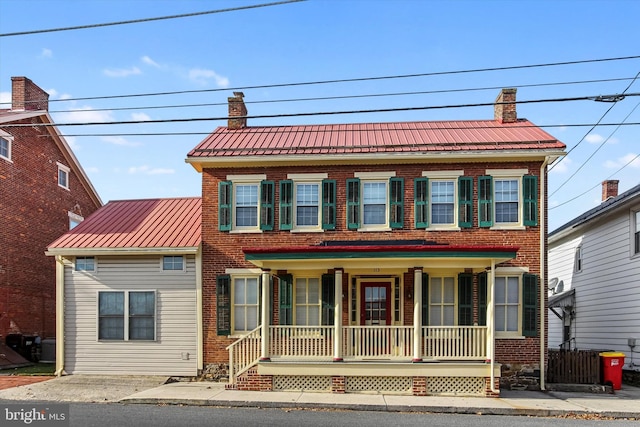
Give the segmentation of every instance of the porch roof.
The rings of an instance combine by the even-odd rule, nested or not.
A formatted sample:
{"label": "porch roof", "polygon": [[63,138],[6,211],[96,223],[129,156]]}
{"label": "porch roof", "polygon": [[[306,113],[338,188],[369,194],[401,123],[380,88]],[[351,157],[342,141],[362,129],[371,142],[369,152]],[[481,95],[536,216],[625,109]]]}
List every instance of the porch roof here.
{"label": "porch roof", "polygon": [[435,261],[439,267],[450,267],[463,265],[468,268],[484,268],[493,260],[496,264],[515,258],[520,247],[508,246],[465,245],[413,244],[379,244],[365,245],[361,242],[353,242],[353,244],[276,247],[251,247],[243,248],[246,260],[259,267],[275,269],[326,268],[351,267],[408,268],[428,265]]}

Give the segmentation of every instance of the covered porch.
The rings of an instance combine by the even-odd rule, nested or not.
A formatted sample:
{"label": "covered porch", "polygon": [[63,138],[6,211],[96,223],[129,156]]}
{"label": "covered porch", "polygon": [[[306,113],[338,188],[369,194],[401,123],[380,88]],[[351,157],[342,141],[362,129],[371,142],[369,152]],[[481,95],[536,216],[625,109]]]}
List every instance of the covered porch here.
{"label": "covered porch", "polygon": [[[228,346],[230,388],[261,390],[285,390],[299,389],[338,392],[382,391],[415,394],[497,395],[501,367],[494,361],[493,306],[494,271],[497,264],[515,258],[518,249],[513,247],[439,245],[422,242],[333,242],[320,246],[280,248],[244,248],[245,258],[261,269],[261,307],[269,307],[274,288],[285,272],[295,277],[321,271],[323,292],[330,286],[333,299],[319,325],[273,324],[287,323],[282,312],[275,323],[271,310],[261,310],[260,326]],[[429,297],[428,281],[437,277],[456,278],[455,297],[462,299],[459,275],[472,278],[474,273],[486,275],[486,318],[478,323],[477,301],[468,308],[450,308],[456,319],[434,326],[435,318],[449,319],[442,313],[433,313],[438,306],[432,304],[429,313],[429,301],[445,296],[434,291]],[[464,295],[470,301],[478,298],[476,284],[474,296]],[[472,317],[463,323],[462,314]]]}

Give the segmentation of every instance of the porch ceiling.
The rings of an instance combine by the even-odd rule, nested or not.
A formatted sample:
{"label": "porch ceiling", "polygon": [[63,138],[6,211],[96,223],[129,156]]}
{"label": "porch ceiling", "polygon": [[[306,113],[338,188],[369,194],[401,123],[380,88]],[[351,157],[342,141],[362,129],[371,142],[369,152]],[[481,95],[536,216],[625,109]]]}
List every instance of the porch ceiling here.
{"label": "porch ceiling", "polygon": [[410,245],[376,245],[366,246],[359,244],[339,246],[317,246],[262,248],[244,248],[245,259],[260,268],[276,270],[323,269],[343,268],[348,269],[374,268],[381,269],[407,269],[415,267],[460,268],[458,267],[480,269],[489,266],[493,260],[496,264],[516,258],[518,247],[488,246]]}

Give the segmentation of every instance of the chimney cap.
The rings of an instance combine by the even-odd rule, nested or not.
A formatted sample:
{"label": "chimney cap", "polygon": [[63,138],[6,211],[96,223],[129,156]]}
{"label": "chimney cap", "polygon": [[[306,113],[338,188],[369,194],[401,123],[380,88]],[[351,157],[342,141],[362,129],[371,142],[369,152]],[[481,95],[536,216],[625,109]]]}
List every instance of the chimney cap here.
{"label": "chimney cap", "polygon": [[242,98],[244,97],[244,93],[242,92],[233,92],[234,96],[238,98]]}

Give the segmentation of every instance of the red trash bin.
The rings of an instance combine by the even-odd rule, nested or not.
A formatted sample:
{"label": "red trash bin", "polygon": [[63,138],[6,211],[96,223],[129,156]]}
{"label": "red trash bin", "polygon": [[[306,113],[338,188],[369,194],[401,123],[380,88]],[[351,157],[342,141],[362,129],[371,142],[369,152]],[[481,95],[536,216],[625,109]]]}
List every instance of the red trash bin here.
{"label": "red trash bin", "polygon": [[598,354],[602,357],[602,365],[603,371],[602,375],[604,384],[611,384],[614,390],[620,390],[622,383],[622,369],[624,362],[625,354],[620,352],[603,352]]}

